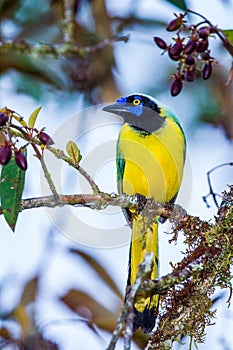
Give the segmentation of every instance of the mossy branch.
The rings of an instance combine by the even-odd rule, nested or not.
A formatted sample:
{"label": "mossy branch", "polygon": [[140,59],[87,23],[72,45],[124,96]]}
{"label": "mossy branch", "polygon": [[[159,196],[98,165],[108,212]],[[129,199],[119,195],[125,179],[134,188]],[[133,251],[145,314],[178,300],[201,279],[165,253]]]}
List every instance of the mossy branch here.
{"label": "mossy branch", "polygon": [[[145,297],[152,294],[160,294],[161,311],[158,315],[155,329],[150,338],[146,348],[148,350],[156,349],[161,350],[172,350],[174,342],[183,340],[185,336],[189,336],[191,349],[193,341],[195,344],[204,342],[206,327],[214,323],[215,312],[211,298],[217,287],[229,289],[229,297],[227,301],[229,304],[232,293],[231,276],[231,265],[233,261],[233,186],[230,186],[229,192],[223,192],[223,197],[215,223],[210,223],[203,221],[196,217],[185,215],[178,220],[171,218],[173,222],[173,237],[170,242],[177,240],[178,233],[182,231],[186,248],[183,259],[172,267],[172,272],[155,280],[148,280],[145,274],[139,272],[141,283],[136,292]],[[123,308],[119,321],[113,335],[110,350],[114,349],[112,344],[116,342],[116,331],[120,335],[120,331],[124,326],[125,321],[127,330],[127,312],[130,313],[129,298],[126,298],[127,311]],[[145,206],[144,213],[148,218],[148,212]]]}
{"label": "mossy branch", "polygon": [[63,42],[58,44],[32,43],[24,40],[16,41],[14,40],[0,41],[0,54],[11,53],[11,52],[19,54],[22,54],[26,56],[31,55],[35,58],[39,55],[45,56],[49,56],[54,58],[76,56],[76,57],[85,58],[95,53],[116,42],[122,41],[123,42],[127,42],[129,37],[127,36],[114,36],[105,39],[96,44],[87,46],[83,46],[79,44],[78,38],[75,37],[75,0],[63,0],[64,6],[63,29]]}
{"label": "mossy branch", "polygon": [[41,55],[46,56],[50,56],[54,58],[63,57],[69,57],[74,55],[83,58],[85,58],[103,49],[108,46],[112,45],[115,42],[120,42],[118,41],[127,42],[128,40],[128,36],[124,36],[116,37],[108,38],[96,44],[88,46],[82,46],[76,43],[70,43],[70,41],[66,43],[58,44],[51,44],[29,43],[25,41],[15,42],[14,41],[0,42],[0,54],[3,53],[14,52],[19,54],[30,55],[34,55],[34,57]]}
{"label": "mossy branch", "polygon": [[[68,194],[70,195],[63,194],[57,195],[55,201],[54,195],[42,196],[43,197],[27,198],[22,200],[21,211],[29,209],[46,207],[53,208],[57,206],[63,206],[67,205],[83,207],[87,207],[92,209],[101,210],[105,209],[108,205],[115,206],[119,206],[122,208],[138,209],[142,205],[137,202],[138,199],[137,196],[131,196],[124,194],[109,193],[101,192],[90,194]],[[166,216],[172,220],[176,220],[178,217],[176,213],[173,209],[173,205],[162,204],[158,202],[157,203],[154,199],[150,199],[151,203],[151,211],[154,207],[154,219],[158,215]],[[0,206],[0,214],[4,213],[3,212]],[[180,206],[174,205],[175,208]]]}

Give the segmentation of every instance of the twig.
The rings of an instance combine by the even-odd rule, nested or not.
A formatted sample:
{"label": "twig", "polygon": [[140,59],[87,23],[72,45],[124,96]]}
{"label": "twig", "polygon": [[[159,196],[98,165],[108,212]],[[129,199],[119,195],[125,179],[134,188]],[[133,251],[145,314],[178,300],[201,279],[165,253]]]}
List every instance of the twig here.
{"label": "twig", "polygon": [[[148,292],[150,295],[161,294],[159,295],[164,294],[171,288],[179,284],[184,281],[191,276],[193,276],[194,272],[199,272],[201,268],[199,264],[200,264],[201,260],[204,255],[209,253],[209,251],[208,246],[205,251],[201,252],[196,258],[184,267],[178,271],[173,272],[156,279],[152,280],[147,279],[143,281],[139,288],[138,292],[142,295],[144,294],[146,298]],[[194,254],[192,255],[195,255],[195,251]]]}
{"label": "twig", "polygon": [[23,130],[23,128],[17,125],[13,124],[11,124],[11,129],[19,131],[21,133],[21,137],[22,137],[29,142],[35,152],[36,157],[38,158],[41,163],[42,169],[44,173],[44,175],[47,181],[51,191],[54,196],[55,199],[58,198],[58,194],[50,174],[45,163],[42,155],[37,146],[37,145],[33,139],[33,137]]}
{"label": "twig", "polygon": [[105,39],[101,42],[89,47],[89,54],[97,52],[105,48],[105,47],[110,45],[115,42],[121,41],[127,43],[129,39],[129,37],[128,35],[124,35],[126,36],[122,36],[113,38],[107,38]]}
{"label": "twig", "polygon": [[[37,140],[24,131],[23,128],[17,125],[13,124],[11,124],[11,134],[13,134],[26,140],[30,143],[34,150],[37,158],[40,160],[45,177],[53,194],[56,196],[58,195],[56,191],[55,187],[52,181],[50,173],[48,171],[42,155],[37,146],[38,143]],[[54,147],[49,146],[45,148],[48,150],[56,156],[56,158],[60,159],[64,161],[77,170],[78,170],[81,175],[87,180],[91,187],[94,193],[99,193],[100,191],[99,187],[97,185],[92,178],[80,165],[65,154],[63,150],[58,149]],[[19,131],[21,133],[16,134],[15,130]]]}
{"label": "twig", "polygon": [[126,319],[127,315],[127,311],[128,311],[125,305],[121,312],[118,318],[116,326],[112,334],[112,337],[110,343],[106,349],[107,350],[114,350],[117,342],[120,336],[123,326],[124,323]]}
{"label": "twig", "polygon": [[[117,194],[113,193],[111,194],[100,192],[101,193],[89,194],[58,195],[56,202],[53,195],[40,197],[23,199],[22,201],[21,208],[22,212],[24,210],[43,207],[52,207],[69,205],[74,206],[79,206],[86,207],[98,210],[101,210],[105,208],[110,205],[113,206],[119,206],[122,208],[138,209],[137,196],[129,196],[125,194]],[[174,220],[178,219],[171,208],[166,208],[166,205],[161,205],[163,204],[157,202],[152,199],[154,202],[154,215],[160,215],[164,216],[169,217]],[[0,214],[2,214],[2,210],[0,206]]]}
{"label": "twig", "polygon": [[64,42],[70,44],[74,42],[74,38],[75,22],[75,14],[74,12],[75,4],[74,0],[64,0],[64,21],[63,32]]}
{"label": "twig", "polygon": [[224,163],[216,166],[211,169],[207,172],[207,178],[209,189],[209,193],[206,195],[202,197],[204,202],[209,209],[210,205],[208,203],[207,198],[210,196],[212,196],[214,202],[217,208],[219,208],[219,205],[216,197],[218,196],[221,197],[219,194],[214,192],[212,185],[210,176],[212,172],[213,172],[222,167],[227,166],[233,166],[233,162],[227,162],[229,163]]}
{"label": "twig", "polygon": [[125,331],[124,336],[124,350],[129,350],[130,348],[131,341],[133,334],[133,321],[134,319],[133,304],[135,297],[138,291],[140,286],[145,278],[151,270],[154,257],[154,253],[150,253],[146,254],[142,262],[138,267],[138,270],[137,275],[135,281],[131,287],[130,285],[129,291],[126,295],[126,299],[125,304],[128,311],[127,315]]}
{"label": "twig", "polygon": [[94,193],[100,193],[100,189],[99,188],[92,178],[79,164],[75,162],[69,157],[61,150],[53,147],[46,148],[56,156],[56,158],[61,159],[77,170],[78,170],[81,175],[87,180],[91,187]]}
{"label": "twig", "polygon": [[221,41],[222,41],[223,45],[230,54],[232,57],[233,55],[233,46],[231,42],[229,41],[222,31],[212,24],[206,17],[195,11],[189,9],[185,12],[191,13],[200,17],[204,20],[204,22],[208,24],[211,28],[213,28],[215,33],[217,34]]}
{"label": "twig", "polygon": [[54,197],[55,201],[55,202],[59,199],[59,195],[56,189],[50,174],[44,161],[43,157],[41,157],[40,162],[41,162],[41,166],[44,174],[44,176],[46,179],[52,193]]}
{"label": "twig", "polygon": [[145,277],[151,270],[154,254],[150,253],[145,255],[144,259],[138,267],[138,272],[134,284],[130,286],[126,294],[125,304],[119,317],[117,323],[115,330],[113,332],[112,338],[110,343],[106,350],[114,350],[118,339],[119,339],[120,334],[123,327],[123,323],[126,322],[125,330],[124,335],[124,350],[129,350],[130,348],[131,341],[133,334],[133,321],[134,317],[133,308],[133,303],[140,286],[145,278]]}

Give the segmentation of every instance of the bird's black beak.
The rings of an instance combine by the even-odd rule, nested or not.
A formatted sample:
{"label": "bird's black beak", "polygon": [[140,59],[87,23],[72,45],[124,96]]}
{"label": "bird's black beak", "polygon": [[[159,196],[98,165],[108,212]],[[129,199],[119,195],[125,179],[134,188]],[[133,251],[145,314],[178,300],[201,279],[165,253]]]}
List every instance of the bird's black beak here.
{"label": "bird's black beak", "polygon": [[118,114],[118,115],[122,113],[123,112],[127,112],[126,106],[122,106],[121,104],[115,103],[116,104],[109,105],[104,107],[103,109],[104,111],[116,114]]}

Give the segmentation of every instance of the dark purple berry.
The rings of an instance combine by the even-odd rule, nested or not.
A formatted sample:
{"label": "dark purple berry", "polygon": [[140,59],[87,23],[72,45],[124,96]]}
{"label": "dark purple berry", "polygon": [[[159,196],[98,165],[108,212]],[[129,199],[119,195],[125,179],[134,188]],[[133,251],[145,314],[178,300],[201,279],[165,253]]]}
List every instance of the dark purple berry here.
{"label": "dark purple berry", "polygon": [[22,150],[19,150],[15,152],[15,161],[18,167],[22,169],[22,170],[26,170],[27,168],[27,160],[25,156],[21,151]]}
{"label": "dark purple berry", "polygon": [[202,67],[202,78],[205,80],[209,79],[212,73],[212,66],[211,62],[207,62],[209,63],[204,63]]}
{"label": "dark purple berry", "polygon": [[6,145],[0,148],[0,163],[1,165],[5,165],[10,161],[12,153],[10,146]]}
{"label": "dark purple berry", "polygon": [[183,46],[181,42],[176,42],[173,46],[169,47],[168,52],[169,56],[171,59],[176,61],[180,59],[181,58],[180,55],[183,49]]}
{"label": "dark purple berry", "polygon": [[155,37],[153,38],[155,43],[156,43],[158,47],[165,50],[167,48],[167,44],[166,43],[162,38],[158,37]]}
{"label": "dark purple berry", "polygon": [[38,136],[38,138],[42,144],[46,145],[50,145],[54,144],[54,142],[50,136],[46,133],[44,132],[40,132]]}
{"label": "dark purple berry", "polygon": [[198,34],[201,39],[205,39],[209,36],[210,32],[210,28],[207,26],[203,27],[202,27],[198,30]]}
{"label": "dark purple berry", "polygon": [[208,46],[209,42],[208,44],[208,39],[203,39],[199,41],[198,40],[196,47],[196,51],[199,53],[201,53],[207,50]]}
{"label": "dark purple berry", "polygon": [[192,39],[190,39],[187,43],[184,48],[184,53],[187,54],[191,54],[196,48],[196,41]]}
{"label": "dark purple berry", "polygon": [[184,75],[184,79],[189,82],[190,82],[194,81],[195,77],[195,71],[194,69],[190,70],[189,69],[185,71]]}
{"label": "dark purple berry", "polygon": [[176,61],[180,60],[181,56],[180,58],[180,55],[173,55],[168,51],[169,56],[172,60]]}
{"label": "dark purple berry", "polygon": [[195,64],[195,60],[193,56],[187,56],[185,60],[185,62],[187,65],[191,65],[190,66]]}
{"label": "dark purple berry", "polygon": [[180,55],[181,51],[182,53],[183,47],[183,46],[181,42],[179,41],[177,42],[172,46],[169,48],[169,55],[173,56],[177,56]]}
{"label": "dark purple berry", "polygon": [[180,28],[183,22],[181,17],[178,17],[169,22],[166,28],[166,30],[170,32],[170,31],[174,31]]}
{"label": "dark purple berry", "polygon": [[1,114],[0,112],[0,126],[4,126],[8,120],[8,115],[6,113],[2,112]]}
{"label": "dark purple berry", "polygon": [[172,82],[170,88],[170,92],[173,97],[178,95],[181,91],[183,86],[182,79],[180,77],[176,77]]}

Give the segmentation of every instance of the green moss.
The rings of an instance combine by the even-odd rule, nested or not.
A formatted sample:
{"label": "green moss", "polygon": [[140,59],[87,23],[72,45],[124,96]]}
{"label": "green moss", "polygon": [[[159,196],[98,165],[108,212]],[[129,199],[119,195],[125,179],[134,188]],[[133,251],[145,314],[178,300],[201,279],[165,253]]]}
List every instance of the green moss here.
{"label": "green moss", "polygon": [[179,223],[174,226],[173,231],[174,235],[172,241],[176,241],[179,232],[182,231],[184,235],[184,241],[187,247],[182,261],[173,266],[173,276],[180,275],[181,272],[190,269],[190,273],[187,279],[183,281],[179,280],[167,293],[161,296],[161,311],[158,317],[158,321],[157,328],[151,339],[149,349],[158,349],[163,350],[172,349],[174,342],[186,343],[184,346],[187,350],[186,337],[189,336],[189,349],[197,347],[198,343],[203,343],[205,340],[206,327],[213,324],[216,310],[212,310],[213,304],[211,299],[217,287],[224,288],[229,288],[231,297],[231,266],[233,259],[233,187],[230,187],[230,191],[223,194],[223,200],[215,224],[201,221],[199,218],[186,216]]}

